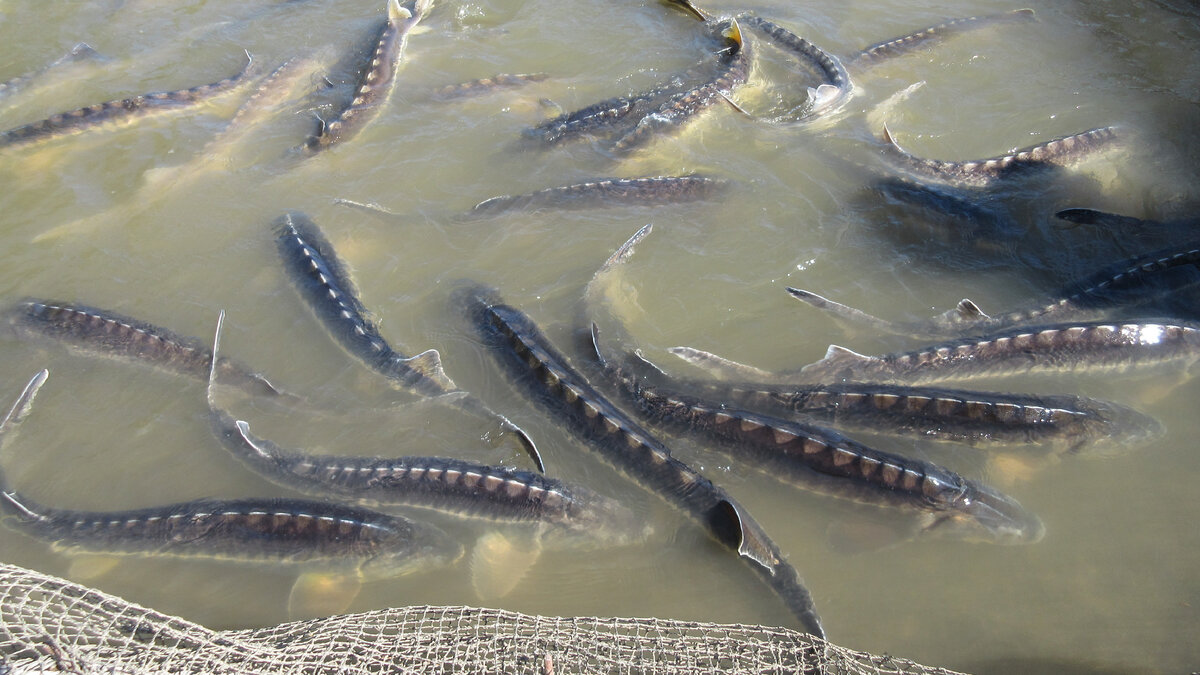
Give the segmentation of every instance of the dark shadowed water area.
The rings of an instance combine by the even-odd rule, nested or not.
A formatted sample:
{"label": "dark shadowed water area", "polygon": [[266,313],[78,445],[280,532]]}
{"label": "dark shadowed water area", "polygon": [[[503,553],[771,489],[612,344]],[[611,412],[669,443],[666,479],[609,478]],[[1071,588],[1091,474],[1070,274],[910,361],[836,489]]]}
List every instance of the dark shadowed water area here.
{"label": "dark shadowed water area", "polygon": [[[696,63],[711,43],[687,16],[659,2],[439,0],[411,38],[393,97],[377,120],[351,141],[302,162],[284,158],[312,129],[322,101],[295,103],[259,129],[231,159],[205,168],[184,187],[139,192],[146,171],[191,160],[236,109],[246,90],[193,110],[53,143],[0,150],[0,300],[51,298],[106,308],[196,336],[210,336],[221,308],[228,312],[223,349],[314,404],[301,411],[261,400],[230,399],[238,414],[280,445],[338,454],[438,455],[529,467],[514,445],[452,406],[413,402],[336,347],[291,286],[276,252],[270,223],[287,209],[302,210],[321,226],[349,267],[383,334],[401,351],[440,350],[449,377],[525,427],[543,450],[547,472],[625,501],[655,525],[649,542],[611,550],[547,550],[510,595],[495,600],[475,594],[466,562],[366,585],[351,610],[418,604],[476,604],[550,615],[653,616],[709,621],[792,625],[791,617],[747,569],[688,520],[608,467],[513,385],[449,300],[456,280],[469,277],[495,286],[579,363],[584,287],[599,264],[639,226],[655,226],[624,272],[613,307],[645,354],[678,375],[699,376],[665,350],[685,344],[768,369],[790,369],[820,358],[831,342],[875,354],[919,344],[841,325],[788,297],[785,286],[803,287],[892,320],[914,320],[942,312],[968,296],[986,310],[1003,311],[1102,265],[1195,236],[1200,109],[1200,16],[1187,2],[755,2],[709,6],[715,13],[754,10],[839,55],[948,19],[1032,6],[1038,21],[993,26],[864,70],[851,68],[856,91],[844,109],[818,122],[768,124],[802,100],[806,84],[785,56],[759,41],[749,83],[733,97],[754,119],[717,105],[684,130],[619,159],[587,140],[545,149],[521,139],[521,130],[557,113],[645,88]],[[983,450],[871,436],[880,448],[925,457],[1002,488],[1043,519],[1047,535],[1026,547],[925,540],[852,556],[830,549],[827,530],[870,513],[794,489],[694,442],[669,439],[675,453],[743,501],[805,578],[832,642],[970,672],[1186,672],[1198,667],[1200,614],[1197,380],[1180,369],[1023,377],[969,384],[1006,390],[1090,395],[1131,405],[1164,423],[1166,434],[1113,457],[1072,457],[1036,468],[994,460]],[[238,465],[209,434],[202,383],[5,336],[0,341],[0,381],[5,402],[41,367],[52,375],[2,465],[14,487],[49,505],[95,510],[143,507],[195,498],[289,495]],[[383,2],[359,0],[53,3],[0,0],[0,79],[31,72],[85,40],[109,60],[54,69],[41,84],[0,103],[0,126],[6,129],[91,103],[211,82],[238,71],[247,50],[268,69],[297,54],[319,54],[313,89],[383,16]],[[1096,127],[1119,125],[1123,143],[1065,169],[974,197],[991,217],[953,217],[870,188],[884,164],[883,123],[909,152],[944,159],[983,158]],[[131,558],[85,583],[217,629],[284,622],[293,571],[227,563]],[[601,177],[701,173],[734,182],[718,200],[693,204],[576,211],[517,211],[467,222],[456,217],[483,199]],[[470,100],[439,103],[430,94],[442,86],[502,73],[547,72],[543,82]],[[1091,207],[1175,225],[1136,231],[1062,227],[1052,214],[1066,207]],[[0,534],[0,560],[66,576],[72,561],[22,534]],[[469,544],[492,526],[416,512]],[[378,203],[397,216],[381,217],[334,204],[336,198]],[[75,220],[60,236],[34,238]]]}

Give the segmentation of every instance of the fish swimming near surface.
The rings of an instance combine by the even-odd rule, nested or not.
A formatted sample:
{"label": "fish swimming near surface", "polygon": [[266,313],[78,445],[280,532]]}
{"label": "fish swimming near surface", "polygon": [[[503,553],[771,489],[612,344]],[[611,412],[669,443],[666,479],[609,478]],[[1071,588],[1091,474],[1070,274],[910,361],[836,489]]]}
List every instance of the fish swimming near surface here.
{"label": "fish swimming near surface", "polygon": [[1026,8],[998,14],[953,19],[928,27],[907,35],[883,41],[870,46],[848,59],[850,65],[859,69],[908,54],[923,46],[927,46],[964,33],[997,24],[1012,23],[1027,23],[1037,20],[1034,11]]}
{"label": "fish swimming near surface", "polygon": [[[7,321],[17,337],[32,342],[41,342],[48,338],[61,343],[71,351],[86,356],[107,357],[199,379],[207,378],[214,354],[200,340],[181,336],[165,328],[105,310],[55,301],[30,299],[21,301],[7,311]],[[223,358],[216,363],[222,378],[251,394],[296,398],[279,390],[263,376],[234,361]]]}
{"label": "fish swimming near surface", "polygon": [[151,93],[89,106],[54,115],[46,119],[28,124],[0,133],[0,149],[29,145],[108,127],[126,126],[143,117],[160,112],[184,110],[222,95],[229,93],[249,81],[253,74],[253,60],[247,52],[247,65],[234,75],[212,83],[181,90]]}
{"label": "fish swimming near surface", "polygon": [[308,154],[314,154],[355,135],[376,118],[389,99],[394,88],[396,76],[409,35],[429,10],[434,0],[414,0],[411,10],[400,5],[398,0],[387,0],[387,19],[377,36],[376,47],[355,88],[354,96],[347,107],[337,113],[333,119],[320,122],[316,133],[308,139],[302,147]]}
{"label": "fish swimming near surface", "polygon": [[887,321],[802,289],[788,288],[789,293],[802,302],[829,312],[839,318],[863,324],[893,334],[935,338],[951,334],[997,329],[1037,322],[1095,320],[1117,307],[1142,304],[1200,282],[1200,240],[1165,248],[1108,266],[1089,276],[1069,283],[1052,298],[1031,303],[1024,307],[994,315],[987,314],[969,299],[963,298],[955,308],[929,320],[909,324]]}
{"label": "fish swimming near surface", "polygon": [[[362,302],[348,270],[317,225],[302,213],[291,212],[279,217],[275,225],[277,247],[286,269],[301,296],[340,346],[371,369],[404,388],[424,396],[440,396],[453,393],[463,393],[445,373],[437,350],[431,349],[409,358],[394,350],[381,335]],[[541,472],[544,466],[534,443],[523,430],[505,417],[491,410],[480,399],[468,394],[453,399],[453,404],[466,412],[498,420],[502,427],[514,433]]]}
{"label": "fish swimming near surface", "polygon": [[478,79],[463,83],[443,87],[433,92],[432,97],[435,101],[443,102],[459,100],[483,96],[498,91],[517,88],[533,83],[545,81],[550,75],[544,73],[519,73],[515,74],[498,74],[491,77]]}
{"label": "fish swimming near surface", "polygon": [[101,60],[103,57],[87,43],[81,42],[75,45],[66,54],[34,71],[14,77],[4,82],[0,82],[0,99],[4,99],[26,89],[37,80],[52,71],[66,65],[79,62]]}
{"label": "fish swimming near surface", "polygon": [[[361,508],[300,499],[270,498],[225,500],[203,499],[155,507],[120,511],[83,511],[45,507],[11,488],[0,471],[0,508],[5,526],[49,543],[61,553],[202,559],[294,566],[306,571],[293,588],[289,609],[305,613],[345,610],[363,580],[392,578],[409,572],[455,561],[463,554],[461,545],[433,526]],[[28,388],[22,398],[25,413],[31,402]],[[12,427],[11,414],[2,427]]]}
{"label": "fish swimming near surface", "polygon": [[719,542],[736,551],[792,612],[806,632],[819,636],[824,634],[810,594],[794,569],[749,513],[722,489],[690,467],[671,456],[671,451],[598,393],[558,353],[532,321],[520,311],[503,303],[491,289],[469,282],[455,292],[455,300],[463,306],[475,329],[489,347],[495,350],[506,367],[528,384],[536,400],[566,423],[609,463],[701,524]]}
{"label": "fish swimming near surface", "polygon": [[619,155],[631,152],[643,146],[663,133],[678,128],[718,101],[726,100],[735,88],[745,83],[748,77],[751,63],[751,50],[743,35],[736,19],[728,19],[716,23],[711,29],[725,40],[725,45],[719,54],[719,67],[715,75],[700,85],[674,95],[640,119],[634,127],[616,140],[611,147],[613,153]]}
{"label": "fish swimming near surface", "polygon": [[953,184],[984,187],[1001,180],[1056,165],[1065,165],[1110,146],[1121,137],[1117,127],[1108,126],[1058,138],[1005,155],[981,160],[953,161],[921,158],[908,153],[894,139],[889,129],[885,125],[883,138],[890,156],[906,169],[926,178]]}
{"label": "fish swimming near surface", "polygon": [[729,185],[725,180],[697,175],[631,178],[610,178],[544,189],[530,194],[493,197],[477,204],[470,213],[471,217],[487,216],[515,209],[539,209],[546,208],[567,209],[684,203],[709,199]]}
{"label": "fish swimming near surface", "polygon": [[805,108],[803,117],[830,112],[839,108],[847,102],[854,89],[849,74],[838,58],[830,54],[810,41],[775,23],[752,14],[741,14],[737,19],[765,37],[772,43],[792,54],[819,73],[822,81],[818,86],[809,88],[809,100]]}

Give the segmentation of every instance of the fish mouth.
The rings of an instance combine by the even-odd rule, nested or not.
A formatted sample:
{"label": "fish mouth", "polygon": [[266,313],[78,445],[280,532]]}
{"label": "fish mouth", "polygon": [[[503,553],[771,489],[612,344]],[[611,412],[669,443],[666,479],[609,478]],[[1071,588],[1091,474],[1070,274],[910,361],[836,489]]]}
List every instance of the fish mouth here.
{"label": "fish mouth", "polygon": [[1040,541],[1045,533],[1045,525],[1037,515],[1021,506],[1016,500],[981,484],[973,483],[959,501],[960,507],[958,511],[961,515],[950,529],[957,529],[964,539],[1001,544],[1031,544]]}

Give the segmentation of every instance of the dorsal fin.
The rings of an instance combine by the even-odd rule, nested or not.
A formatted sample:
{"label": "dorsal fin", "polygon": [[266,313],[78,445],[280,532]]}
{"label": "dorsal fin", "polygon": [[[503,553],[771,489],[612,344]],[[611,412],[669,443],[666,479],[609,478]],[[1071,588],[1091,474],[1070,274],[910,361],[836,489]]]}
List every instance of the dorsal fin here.
{"label": "dorsal fin", "polygon": [[831,344],[822,360],[823,363],[830,364],[848,364],[874,360],[877,358],[858,353],[839,345]]}
{"label": "dorsal fin", "polygon": [[894,149],[903,153],[903,150],[895,140],[887,124],[884,122],[883,127],[882,140]]}
{"label": "dorsal fin", "polygon": [[770,372],[751,366],[732,361],[708,352],[685,346],[668,348],[669,352],[720,379],[742,378],[755,381],[760,381],[773,377]]}
{"label": "dorsal fin", "polygon": [[454,390],[458,387],[444,372],[439,352],[435,349],[429,349],[419,354],[400,360],[409,368],[436,382],[447,390]]}
{"label": "dorsal fin", "polygon": [[961,318],[966,319],[987,319],[991,317],[983,312],[976,303],[967,298],[963,298],[956,306],[956,311]]}
{"label": "dorsal fin", "polygon": [[721,499],[709,514],[708,523],[711,531],[722,543],[736,550],[740,556],[750,559],[773,573],[775,568],[780,562],[767,543],[764,534],[756,528],[750,527],[753,522],[744,516],[740,505],[729,499]]}

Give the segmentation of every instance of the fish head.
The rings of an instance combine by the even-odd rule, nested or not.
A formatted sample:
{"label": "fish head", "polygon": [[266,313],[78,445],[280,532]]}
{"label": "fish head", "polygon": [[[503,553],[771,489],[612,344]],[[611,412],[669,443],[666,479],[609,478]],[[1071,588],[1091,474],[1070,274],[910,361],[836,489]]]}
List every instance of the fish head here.
{"label": "fish head", "polygon": [[1040,518],[1020,505],[1016,500],[988,486],[965,480],[963,486],[954,489],[958,492],[945,502],[947,508],[938,512],[936,516],[921,529],[920,536],[934,536],[969,541],[1002,544],[1029,544],[1037,542],[1044,536],[1045,528]]}
{"label": "fish head", "polygon": [[359,569],[365,579],[383,579],[392,578],[427,569],[452,565],[463,557],[465,549],[461,543],[439,528],[428,524],[402,519],[403,525],[395,528],[389,537],[385,537],[381,542],[378,554],[365,560]]}
{"label": "fish head", "polygon": [[645,517],[620,501],[573,484],[570,488],[572,501],[562,525],[553,536],[570,542],[571,546],[595,548],[632,545],[646,540],[652,535],[653,527]]}

